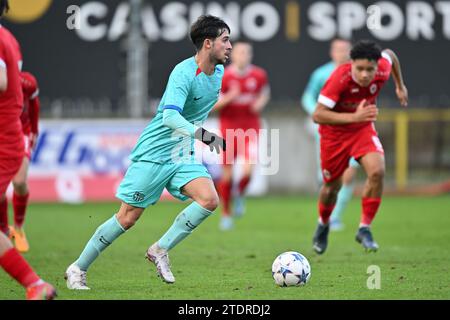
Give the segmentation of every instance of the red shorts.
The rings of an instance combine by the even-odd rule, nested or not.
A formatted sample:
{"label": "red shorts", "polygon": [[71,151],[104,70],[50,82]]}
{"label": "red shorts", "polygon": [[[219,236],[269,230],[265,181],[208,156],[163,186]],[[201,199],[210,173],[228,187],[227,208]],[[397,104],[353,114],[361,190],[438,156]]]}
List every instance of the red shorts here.
{"label": "red shorts", "polygon": [[367,126],[357,131],[345,132],[341,132],[334,134],[327,133],[321,135],[320,146],[321,165],[323,178],[325,182],[330,182],[340,178],[348,166],[350,158],[352,157],[357,160],[368,153],[375,152],[384,154],[383,147],[373,126]]}
{"label": "red shorts", "polygon": [[256,164],[258,159],[258,153],[259,127],[236,128],[236,126],[228,125],[222,121],[220,126],[222,137],[225,139],[227,148],[225,152],[222,153],[223,157],[222,160],[224,165],[230,165],[234,164],[238,161],[243,160],[245,163]]}
{"label": "red shorts", "polygon": [[12,180],[20,168],[21,165],[23,160],[23,156],[22,155],[19,157],[15,157],[7,159],[1,159],[0,164],[0,195],[4,194],[6,191],[9,184]]}
{"label": "red shorts", "polygon": [[23,161],[24,152],[22,128],[19,119],[5,117],[1,116],[0,119],[0,188],[0,194],[5,193],[9,184],[20,168]]}

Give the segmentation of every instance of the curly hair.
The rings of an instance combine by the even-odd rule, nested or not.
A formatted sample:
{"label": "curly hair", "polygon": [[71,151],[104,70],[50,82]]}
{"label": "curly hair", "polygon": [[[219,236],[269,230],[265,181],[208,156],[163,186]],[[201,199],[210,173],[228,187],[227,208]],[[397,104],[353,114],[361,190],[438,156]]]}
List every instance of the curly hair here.
{"label": "curly hair", "polygon": [[356,43],[352,48],[350,54],[351,59],[354,60],[361,59],[365,59],[374,61],[378,61],[381,57],[381,53],[382,51],[379,45],[376,43],[372,41],[368,40],[361,40]]}
{"label": "curly hair", "polygon": [[202,48],[204,40],[207,39],[215,39],[221,35],[226,29],[230,34],[230,29],[228,25],[224,21],[217,17],[210,15],[201,15],[197,20],[191,27],[190,33],[190,37],[195,47],[199,50]]}

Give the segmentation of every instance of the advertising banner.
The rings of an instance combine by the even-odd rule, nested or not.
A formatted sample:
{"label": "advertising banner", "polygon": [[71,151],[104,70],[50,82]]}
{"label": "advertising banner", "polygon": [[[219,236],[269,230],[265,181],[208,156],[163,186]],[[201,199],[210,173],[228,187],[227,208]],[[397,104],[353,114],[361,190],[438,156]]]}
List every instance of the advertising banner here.
{"label": "advertising banner", "polygon": [[[28,179],[30,191],[30,200],[36,202],[51,202],[55,201],[77,203],[88,201],[110,201],[115,199],[115,192],[122,178],[131,162],[128,157],[140,135],[149,122],[144,120],[137,121],[129,120],[100,120],[90,121],[66,120],[64,121],[41,121],[40,126],[40,135],[35,149],[32,156]],[[221,156],[211,152],[207,146],[197,141],[195,146],[197,159],[207,167],[213,179],[217,181],[221,175]],[[256,165],[256,173],[249,186],[248,193],[252,195],[264,194],[267,190],[267,178],[259,173],[261,169]],[[210,119],[205,123],[204,127],[217,132],[217,119]],[[173,199],[166,190],[163,194],[163,199]],[[240,176],[239,166],[235,166],[235,176]],[[8,195],[11,196],[13,186],[9,186]]]}
{"label": "advertising banner", "polygon": [[[367,39],[375,40],[384,48],[389,48],[398,54],[410,96],[410,107],[444,108],[450,106],[450,95],[448,91],[450,24],[450,1],[314,1],[310,0],[252,1],[230,1],[226,0],[208,1],[144,1],[141,12],[142,24],[142,37],[149,43],[148,62],[148,94],[153,99],[159,99],[162,95],[170,72],[177,63],[194,54],[194,48],[189,39],[189,26],[200,14],[209,13],[222,17],[230,26],[232,41],[241,39],[250,41],[254,46],[254,62],[267,70],[272,91],[272,102],[298,102],[312,71],[329,60],[329,43],[335,36],[352,40]],[[93,107],[97,110],[116,110],[124,107],[126,83],[126,37],[130,22],[130,2],[122,0],[35,0],[31,1],[14,1],[26,3],[23,10],[11,15],[2,23],[14,33],[21,44],[24,56],[24,69],[35,73],[40,83],[44,110],[50,108],[55,116],[78,117],[83,115],[83,109],[72,106]],[[384,107],[399,107],[391,80],[379,99]],[[67,114],[68,110],[74,110],[72,114]]]}

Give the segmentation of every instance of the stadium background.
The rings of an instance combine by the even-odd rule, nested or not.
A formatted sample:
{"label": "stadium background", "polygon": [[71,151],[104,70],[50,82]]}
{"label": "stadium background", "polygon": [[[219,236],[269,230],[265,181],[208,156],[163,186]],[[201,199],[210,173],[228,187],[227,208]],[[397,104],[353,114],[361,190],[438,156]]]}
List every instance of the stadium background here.
{"label": "stadium background", "polygon": [[[421,185],[450,179],[450,97],[448,90],[450,67],[447,55],[450,36],[450,1],[385,1],[376,3],[381,8],[382,24],[380,30],[367,30],[365,11],[372,1],[194,1],[143,1],[137,16],[142,19],[142,35],[136,39],[132,33],[131,4],[138,1],[103,0],[89,1],[43,0],[33,1],[11,0],[12,8],[9,19],[3,22],[16,36],[21,44],[24,57],[24,68],[37,76],[41,94],[41,133],[30,171],[31,198],[39,201],[60,200],[70,202],[113,199],[114,190],[128,164],[127,156],[140,132],[153,115],[170,71],[176,63],[194,52],[188,38],[188,26],[198,15],[206,12],[222,16],[231,25],[233,40],[244,39],[252,42],[255,49],[254,63],[268,70],[273,98],[264,113],[266,129],[280,129],[278,175],[258,175],[250,187],[251,194],[278,193],[315,193],[317,189],[313,139],[308,120],[298,102],[312,70],[327,61],[329,40],[336,36],[353,39],[370,38],[378,41],[384,47],[392,48],[399,55],[410,96],[408,111],[401,109],[395,97],[392,80],[382,92],[379,101],[381,113],[377,126],[386,151],[388,190],[401,191],[412,185]],[[71,5],[81,6],[81,29],[70,29]],[[133,56],[135,52],[145,53],[145,59]],[[139,80],[134,88],[132,77]]]}

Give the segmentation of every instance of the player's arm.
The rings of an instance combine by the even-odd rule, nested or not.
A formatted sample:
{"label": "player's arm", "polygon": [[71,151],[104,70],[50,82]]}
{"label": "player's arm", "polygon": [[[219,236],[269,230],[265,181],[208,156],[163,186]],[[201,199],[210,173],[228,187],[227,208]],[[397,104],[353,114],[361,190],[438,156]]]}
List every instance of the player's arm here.
{"label": "player's arm", "polygon": [[346,89],[346,83],[342,81],[342,72],[347,72],[343,69],[338,68],[330,76],[323,87],[317,99],[317,106],[312,116],[314,122],[327,125],[344,125],[354,123],[375,121],[378,113],[378,108],[374,105],[366,105],[366,100],[361,101],[357,107],[354,113],[346,112],[336,112],[332,110],[341,99],[342,94]]}
{"label": "player's arm", "polygon": [[404,83],[399,60],[396,54],[390,49],[385,49],[384,51],[383,49],[383,54],[387,54],[389,56],[392,63],[392,75],[395,83],[396,89],[396,94],[402,106],[406,107],[408,102],[408,91]]}
{"label": "player's arm", "polygon": [[0,58],[0,92],[2,93],[6,91],[7,89],[8,82],[7,79],[7,72],[6,65],[3,59]]}
{"label": "player's arm", "polygon": [[366,105],[366,100],[362,100],[359,104],[355,112],[353,113],[341,113],[332,111],[329,106],[326,105],[319,102],[312,116],[313,117],[313,121],[319,124],[338,125],[342,125],[354,123],[367,122],[371,122],[375,121],[377,117],[378,111],[377,107],[374,105]]}
{"label": "player's arm", "polygon": [[188,121],[182,116],[183,109],[187,98],[188,97],[192,81],[192,76],[188,74],[178,67],[175,67],[170,75],[166,90],[166,97],[165,104],[162,108],[163,120],[162,118],[163,125],[184,135],[193,137],[195,132],[198,128]]}
{"label": "player's arm", "polygon": [[181,115],[188,96],[193,79],[191,75],[176,67],[172,72],[169,79],[165,94],[167,94],[165,102],[166,104],[162,107],[163,117],[162,121],[164,125],[184,135],[198,139],[210,146],[211,152],[215,148],[218,153],[220,147],[225,151],[225,141],[220,137],[200,127],[196,126],[188,121]]}
{"label": "player's arm", "polygon": [[226,151],[226,147],[224,139],[215,134],[208,131],[201,127],[195,125],[188,121],[181,115],[179,110],[173,106],[165,106],[163,113],[163,124],[171,129],[180,133],[184,135],[193,137],[197,139],[210,146],[210,150],[213,151],[215,148],[217,153],[219,153],[219,147]]}
{"label": "player's arm", "polygon": [[231,86],[229,90],[225,93],[221,94],[219,99],[216,103],[213,108],[213,111],[218,111],[225,107],[229,104],[241,94],[239,86],[235,85],[236,86]]}
{"label": "player's arm", "polygon": [[271,96],[270,92],[270,88],[269,85],[266,85],[261,91],[257,98],[252,106],[252,110],[257,113],[259,113],[262,111],[269,101]]}
{"label": "player's arm", "polygon": [[30,138],[29,141],[31,150],[32,149],[34,149],[37,139],[39,132],[38,123],[40,108],[40,100],[38,95],[34,96],[34,94],[30,100],[29,107],[30,124],[31,128]]}
{"label": "player's arm", "polygon": [[304,92],[301,99],[301,103],[303,107],[303,108],[311,117],[314,112],[316,108],[317,102],[317,98],[319,94],[321,86],[320,86],[319,82],[318,73],[314,72],[311,76]]}
{"label": "player's arm", "polygon": [[179,110],[174,106],[164,106],[163,109],[163,124],[171,129],[180,133],[184,135],[194,137],[195,131],[199,128],[188,121],[181,115]]}
{"label": "player's arm", "polygon": [[39,133],[38,124],[40,108],[40,101],[39,96],[33,97],[35,98],[30,99],[29,112],[30,116],[31,128],[31,132],[37,135]]}

